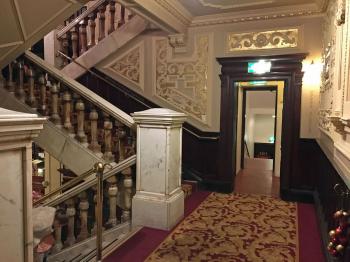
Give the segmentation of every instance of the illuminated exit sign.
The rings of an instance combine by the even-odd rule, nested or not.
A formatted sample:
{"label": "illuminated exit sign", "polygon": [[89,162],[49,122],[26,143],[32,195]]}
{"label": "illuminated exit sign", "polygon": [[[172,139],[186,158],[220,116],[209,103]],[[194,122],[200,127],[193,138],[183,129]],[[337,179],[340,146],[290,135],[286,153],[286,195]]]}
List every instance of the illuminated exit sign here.
{"label": "illuminated exit sign", "polygon": [[248,73],[257,74],[262,74],[270,72],[271,68],[271,62],[269,62],[262,60],[260,60],[256,62],[248,62]]}

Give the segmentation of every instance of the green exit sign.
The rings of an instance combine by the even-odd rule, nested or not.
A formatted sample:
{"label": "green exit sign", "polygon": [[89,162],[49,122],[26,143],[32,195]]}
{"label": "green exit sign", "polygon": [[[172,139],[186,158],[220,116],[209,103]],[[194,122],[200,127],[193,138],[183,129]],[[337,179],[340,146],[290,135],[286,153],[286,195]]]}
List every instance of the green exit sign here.
{"label": "green exit sign", "polygon": [[257,74],[264,74],[270,72],[271,68],[271,62],[269,62],[262,60],[258,60],[260,61],[252,62],[248,62],[248,73]]}

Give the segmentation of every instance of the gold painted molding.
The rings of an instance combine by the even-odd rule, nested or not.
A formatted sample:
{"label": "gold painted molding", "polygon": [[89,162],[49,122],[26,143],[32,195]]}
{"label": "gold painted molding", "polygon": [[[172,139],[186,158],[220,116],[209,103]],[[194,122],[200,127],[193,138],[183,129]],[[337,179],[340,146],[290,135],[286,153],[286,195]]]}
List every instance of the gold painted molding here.
{"label": "gold painted molding", "polygon": [[155,86],[154,95],[164,101],[179,109],[202,123],[208,123],[208,91],[209,59],[210,39],[209,35],[199,35],[195,37],[195,47],[192,57],[178,58],[174,58],[172,54],[172,48],[169,44],[168,39],[164,38],[155,39],[153,47],[156,55],[155,64],[155,71],[154,80]]}
{"label": "gold painted molding", "polygon": [[227,51],[230,52],[252,50],[271,49],[290,48],[294,48],[298,47],[299,30],[295,28],[293,29],[288,29],[269,31],[258,32],[240,33],[227,33]]}

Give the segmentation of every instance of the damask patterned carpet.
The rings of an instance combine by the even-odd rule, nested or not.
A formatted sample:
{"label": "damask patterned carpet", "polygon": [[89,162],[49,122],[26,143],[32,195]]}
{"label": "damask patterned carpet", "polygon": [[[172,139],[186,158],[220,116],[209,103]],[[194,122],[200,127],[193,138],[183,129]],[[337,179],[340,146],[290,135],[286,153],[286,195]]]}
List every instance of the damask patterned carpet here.
{"label": "damask patterned carpet", "polygon": [[164,262],[183,261],[201,261],[270,262],[324,262],[319,231],[314,207],[310,204],[288,203],[281,200],[266,196],[235,194],[222,194],[200,191],[194,193],[185,200],[185,217],[172,232],[144,227],[136,234],[104,260],[104,262],[125,262],[160,261]]}
{"label": "damask patterned carpet", "polygon": [[149,256],[145,261],[165,261],[169,262],[182,261],[234,261],[241,262],[248,261],[257,262],[264,261],[273,262],[298,261],[298,226],[297,207],[295,203],[288,203],[278,199],[266,196],[212,193],[201,203],[199,207],[182,222]]}

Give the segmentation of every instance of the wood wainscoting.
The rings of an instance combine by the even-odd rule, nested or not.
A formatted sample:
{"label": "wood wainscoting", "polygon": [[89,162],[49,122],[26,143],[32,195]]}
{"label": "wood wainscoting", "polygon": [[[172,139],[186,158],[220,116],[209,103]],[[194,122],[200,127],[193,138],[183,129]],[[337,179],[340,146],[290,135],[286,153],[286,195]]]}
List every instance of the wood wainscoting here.
{"label": "wood wainscoting", "polygon": [[313,173],[315,185],[314,196],[314,200],[323,243],[323,248],[327,261],[331,261],[346,262],[350,261],[350,244],[348,247],[343,257],[338,259],[332,258],[327,251],[327,247],[330,240],[329,231],[336,228],[338,225],[333,216],[337,210],[342,209],[350,211],[350,199],[342,197],[334,191],[334,186],[338,183],[343,190],[349,190],[349,189],[344,182],[325,154],[315,140],[312,146],[312,155],[308,154],[310,157],[304,160],[304,165],[300,167],[304,170],[304,175],[309,172]]}
{"label": "wood wainscoting", "polygon": [[[217,171],[218,161],[217,154],[218,156],[219,132],[204,132],[187,123],[184,123],[183,136],[183,166],[186,174],[186,178],[197,180],[209,188],[212,182],[215,181]],[[146,110],[150,108],[161,107],[120,83],[109,77],[105,74],[95,69],[92,69],[92,73],[88,72],[79,78],[78,81],[100,96],[113,104],[128,114],[138,111]]]}

